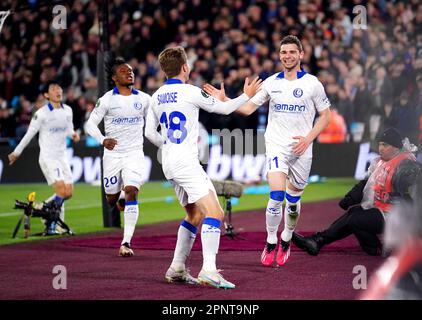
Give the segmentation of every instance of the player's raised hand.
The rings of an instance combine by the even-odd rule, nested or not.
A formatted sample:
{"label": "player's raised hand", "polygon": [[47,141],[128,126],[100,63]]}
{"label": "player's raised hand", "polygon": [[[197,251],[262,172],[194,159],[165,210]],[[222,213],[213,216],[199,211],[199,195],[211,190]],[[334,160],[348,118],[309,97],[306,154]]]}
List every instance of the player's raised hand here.
{"label": "player's raised hand", "polygon": [[257,77],[250,82],[248,77],[245,78],[244,86],[243,90],[246,95],[248,95],[249,98],[253,97],[261,88],[262,84],[262,79],[261,79],[258,77]]}
{"label": "player's raised hand", "polygon": [[13,152],[8,155],[9,165],[12,165],[18,158],[18,156]]}
{"label": "player's raised hand", "polygon": [[295,139],[299,140],[293,148],[293,153],[298,156],[302,155],[307,149],[310,143],[310,141],[308,141],[308,139],[302,136],[294,136],[293,139]]}
{"label": "player's raised hand", "polygon": [[221,89],[218,89],[208,83],[203,86],[203,90],[210,95],[214,97],[219,100],[224,102],[224,101],[228,100],[226,96],[224,87],[224,83],[222,81],[220,88]]}
{"label": "player's raised hand", "polygon": [[117,140],[112,138],[107,138],[103,140],[103,145],[106,149],[111,150],[113,150],[115,146],[116,144],[117,146]]}

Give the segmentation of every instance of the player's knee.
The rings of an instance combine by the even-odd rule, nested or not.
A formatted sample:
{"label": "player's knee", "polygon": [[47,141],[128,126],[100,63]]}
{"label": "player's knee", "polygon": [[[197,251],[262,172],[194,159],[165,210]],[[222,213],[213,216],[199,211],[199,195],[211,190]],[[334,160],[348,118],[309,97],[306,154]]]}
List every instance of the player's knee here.
{"label": "player's knee", "polygon": [[224,212],[221,208],[217,207],[213,207],[205,210],[201,210],[201,216],[202,218],[209,217],[217,219],[221,221],[225,220],[224,219]]}
{"label": "player's knee", "polygon": [[136,187],[130,186],[128,186],[124,188],[125,193],[125,197],[127,201],[133,201],[137,200],[138,193],[138,189]]}
{"label": "player's knee", "polygon": [[67,191],[65,185],[61,183],[56,183],[54,186],[54,190],[55,194],[56,194],[62,198],[66,198]]}
{"label": "player's knee", "polygon": [[188,222],[195,226],[197,226],[201,223],[205,216],[201,213],[200,214],[199,212],[189,216],[189,218]]}
{"label": "player's knee", "polygon": [[207,213],[203,213],[203,216],[214,218],[219,220],[222,221],[224,220],[224,211],[220,208],[215,208],[215,209]]}
{"label": "player's knee", "polygon": [[55,194],[59,197],[63,199],[66,199],[66,194],[63,190],[63,192],[60,192],[56,191]]}
{"label": "player's knee", "polygon": [[218,219],[221,221],[225,220],[224,219],[224,215],[225,217],[224,211],[220,209],[218,216]]}
{"label": "player's knee", "polygon": [[271,206],[272,207],[279,208],[282,206],[282,202],[283,204],[285,198],[286,192],[282,190],[274,190],[270,192],[269,203]]}
{"label": "player's knee", "polygon": [[67,189],[65,193],[65,199],[70,199],[73,195],[73,189],[71,188],[69,189]]}
{"label": "player's knee", "polygon": [[207,216],[213,217],[222,221],[224,220],[224,216],[225,214],[219,203],[217,201],[213,207],[213,208],[210,213],[207,214]]}

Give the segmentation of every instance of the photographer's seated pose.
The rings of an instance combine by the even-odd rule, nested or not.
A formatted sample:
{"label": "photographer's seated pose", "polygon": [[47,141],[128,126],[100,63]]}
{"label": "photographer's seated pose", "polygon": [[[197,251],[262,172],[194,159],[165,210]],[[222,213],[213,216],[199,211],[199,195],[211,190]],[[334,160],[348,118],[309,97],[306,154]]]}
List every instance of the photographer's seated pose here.
{"label": "photographer's seated pose", "polygon": [[318,255],[322,247],[336,241],[354,234],[363,250],[370,255],[387,255],[378,236],[384,232],[385,219],[395,202],[409,198],[409,189],[421,176],[421,167],[416,161],[415,156],[404,147],[400,134],[393,128],[388,128],[379,139],[379,157],[372,162],[368,170],[367,179],[362,180],[351,189],[339,203],[340,207],[346,211],[342,216],[332,223],[328,229],[307,237],[294,232],[292,240],[294,244],[311,255]]}

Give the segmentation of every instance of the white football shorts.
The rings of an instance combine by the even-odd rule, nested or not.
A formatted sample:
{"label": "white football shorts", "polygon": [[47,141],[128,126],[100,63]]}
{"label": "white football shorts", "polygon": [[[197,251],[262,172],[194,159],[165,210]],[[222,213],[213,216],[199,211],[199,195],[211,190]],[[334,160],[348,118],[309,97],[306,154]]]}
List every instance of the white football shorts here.
{"label": "white football shorts", "polygon": [[105,154],[103,158],[103,181],[104,189],[106,194],[118,194],[125,186],[134,186],[139,190],[140,186],[145,183],[144,174],[144,157],[143,153],[131,153],[121,157],[111,156]]}
{"label": "white football shorts", "polygon": [[49,159],[40,157],[39,160],[40,167],[47,181],[48,185],[51,185],[59,181],[63,181],[67,184],[73,184],[73,181],[71,169],[68,160],[66,156],[53,159]]}
{"label": "white football shorts", "polygon": [[198,162],[197,164],[194,164],[180,168],[176,171],[171,173],[172,178],[169,180],[174,187],[176,195],[181,205],[184,207],[188,204],[194,203],[203,197],[209,194],[210,190],[216,193],[214,186],[211,180]]}
{"label": "white football shorts", "polygon": [[270,172],[282,172],[286,174],[289,180],[292,185],[299,189],[304,189],[307,185],[310,172],[312,164],[312,154],[306,153],[298,157],[294,155],[288,155],[284,152],[283,152],[282,148],[273,144],[266,144],[266,168],[267,174]]}

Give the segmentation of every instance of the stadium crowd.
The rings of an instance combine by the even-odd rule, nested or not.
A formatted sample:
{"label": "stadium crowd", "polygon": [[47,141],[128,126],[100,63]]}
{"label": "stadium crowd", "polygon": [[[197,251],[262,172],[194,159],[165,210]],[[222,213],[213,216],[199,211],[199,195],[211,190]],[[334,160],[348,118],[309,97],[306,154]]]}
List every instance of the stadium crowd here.
{"label": "stadium crowd", "polygon": [[[319,142],[367,141],[372,140],[387,127],[394,126],[413,143],[420,144],[422,139],[422,4],[417,0],[402,1],[372,0],[367,1],[315,0],[251,0],[247,1],[235,0],[205,1],[112,0],[110,6],[110,23],[109,28],[111,49],[116,55],[126,58],[134,70],[136,78],[135,87],[151,94],[164,82],[164,76],[159,70],[157,54],[169,44],[179,44],[185,47],[193,69],[190,79],[191,83],[201,87],[206,81],[218,87],[223,80],[227,96],[235,98],[242,90],[243,79],[247,76],[258,75],[263,79],[281,69],[278,52],[281,38],[288,34],[297,35],[302,41],[305,53],[303,64],[305,70],[319,77],[335,110],[332,122]],[[67,4],[67,29],[59,30],[53,28],[51,22],[54,17],[51,6],[14,13],[7,18],[0,35],[0,138],[12,137],[18,140],[24,135],[34,111],[46,102],[39,91],[47,81],[54,78],[60,81],[65,92],[65,102],[73,108],[75,129],[83,130],[84,124],[95,104],[97,96],[96,55],[100,45],[97,1],[75,0]],[[218,128],[265,129],[267,112],[265,104],[252,116],[245,118],[235,115],[226,116],[201,114],[200,119],[207,129]],[[367,14],[366,19],[357,19],[356,5],[363,5]],[[10,8],[10,1],[2,1],[0,11]]]}

